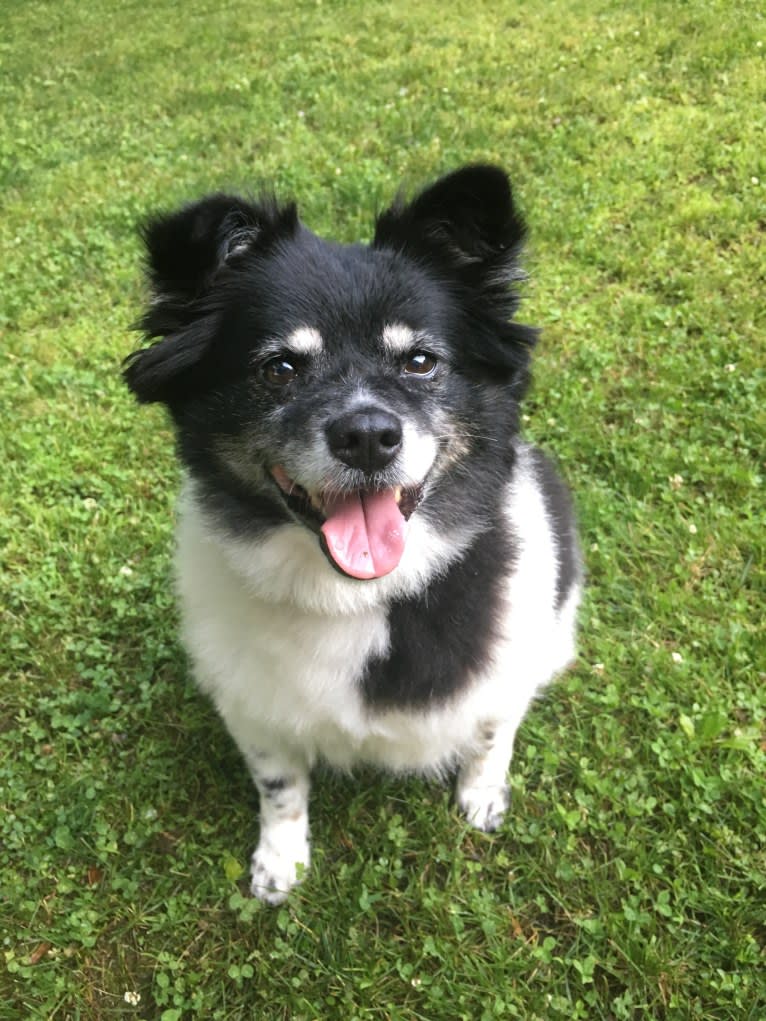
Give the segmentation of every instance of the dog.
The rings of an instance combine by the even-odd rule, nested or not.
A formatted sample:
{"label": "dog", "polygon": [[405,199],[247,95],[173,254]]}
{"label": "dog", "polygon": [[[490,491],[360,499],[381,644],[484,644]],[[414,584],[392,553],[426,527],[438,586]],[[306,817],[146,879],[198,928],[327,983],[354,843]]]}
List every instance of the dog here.
{"label": "dog", "polygon": [[199,685],[211,698],[242,754],[260,796],[260,836],[252,860],[252,894],[270,904],[281,903],[309,867],[309,771],[318,760],[347,771],[362,763],[438,776],[457,771],[456,802],[469,822],[483,832],[498,829],[509,805],[508,772],[516,730],[534,696],[573,660],[582,568],[570,495],[548,458],[520,437],[520,409],[538,331],[515,321],[525,228],[503,169],[469,164],[439,179],[408,200],[401,196],[376,219],[372,243],[345,245],[321,239],[300,222],[295,204],[216,193],[149,222],[144,230],[151,300],[140,324],[149,344],[125,359],[124,379],[140,402],[162,402],[172,417],[185,478],[178,508],[176,571],[183,637]]}

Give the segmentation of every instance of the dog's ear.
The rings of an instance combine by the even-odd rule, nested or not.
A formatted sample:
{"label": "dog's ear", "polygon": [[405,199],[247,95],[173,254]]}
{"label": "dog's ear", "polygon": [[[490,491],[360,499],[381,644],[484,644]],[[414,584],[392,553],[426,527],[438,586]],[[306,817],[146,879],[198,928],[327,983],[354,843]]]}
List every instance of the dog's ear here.
{"label": "dog's ear", "polygon": [[171,296],[175,301],[199,298],[207,291],[224,268],[235,266],[251,253],[265,250],[279,237],[292,235],[297,227],[297,213],[294,203],[280,207],[273,199],[252,203],[235,196],[214,194],[168,215],[158,215],[151,219],[142,231],[147,253],[147,268],[156,303]]}
{"label": "dog's ear", "polygon": [[391,247],[408,253],[422,260],[429,260],[467,286],[484,292],[485,296],[498,300],[512,313],[514,303],[508,287],[519,277],[518,255],[526,233],[524,223],[514,205],[508,176],[500,168],[489,165],[469,165],[442,178],[421,192],[409,204],[399,199],[377,218],[373,247]]}
{"label": "dog's ear", "polygon": [[218,316],[217,288],[251,257],[265,252],[279,239],[292,236],[299,226],[295,204],[279,206],[272,198],[253,203],[234,196],[216,193],[173,213],[154,216],[142,230],[147,259],[146,270],[152,293],[150,306],[138,325],[147,337],[164,338],[151,346],[133,353],[125,361],[123,374],[127,384],[141,402],[169,402],[196,384],[204,375],[203,362],[214,341]]}

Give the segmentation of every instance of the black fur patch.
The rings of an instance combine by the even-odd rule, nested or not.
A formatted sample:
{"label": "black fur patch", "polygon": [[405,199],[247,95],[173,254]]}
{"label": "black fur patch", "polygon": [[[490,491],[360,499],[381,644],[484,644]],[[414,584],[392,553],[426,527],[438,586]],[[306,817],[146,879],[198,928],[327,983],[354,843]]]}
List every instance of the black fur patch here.
{"label": "black fur patch", "polygon": [[573,505],[569,489],[559,476],[549,458],[536,448],[531,448],[530,452],[532,457],[536,476],[542,491],[546,509],[554,536],[558,565],[555,608],[559,610],[564,603],[573,585],[580,575],[580,557]]}
{"label": "black fur patch", "polygon": [[264,796],[271,797],[284,790],[292,781],[285,777],[275,777],[273,778],[267,777],[265,778],[259,778],[257,782],[259,790]]}
{"label": "black fur patch", "polygon": [[421,594],[394,602],[389,611],[391,646],[387,657],[370,663],[362,684],[365,701],[373,708],[423,708],[446,700],[464,687],[488,665],[488,654],[493,649],[496,626],[500,613],[501,583],[513,567],[514,543],[503,528],[496,526],[481,534],[460,560],[451,566],[446,575],[436,578]]}
{"label": "black fur patch", "polygon": [[200,505],[215,524],[230,535],[250,540],[257,539],[275,527],[289,523],[291,519],[277,493],[262,492],[238,479],[219,462],[207,446],[201,443],[194,445],[187,442],[188,438],[182,434],[179,445],[188,447],[184,461],[191,470],[196,482],[195,495]]}

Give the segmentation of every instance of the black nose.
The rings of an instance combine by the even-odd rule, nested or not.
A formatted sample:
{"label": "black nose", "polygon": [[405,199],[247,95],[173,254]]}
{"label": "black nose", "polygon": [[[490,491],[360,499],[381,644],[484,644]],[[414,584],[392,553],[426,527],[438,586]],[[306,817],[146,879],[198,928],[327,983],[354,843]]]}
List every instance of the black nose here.
{"label": "black nose", "polygon": [[361,407],[334,420],[326,427],[327,442],[333,455],[348,466],[367,472],[372,472],[386,467],[395,457],[402,445],[402,428],[399,419],[385,410],[373,407]]}

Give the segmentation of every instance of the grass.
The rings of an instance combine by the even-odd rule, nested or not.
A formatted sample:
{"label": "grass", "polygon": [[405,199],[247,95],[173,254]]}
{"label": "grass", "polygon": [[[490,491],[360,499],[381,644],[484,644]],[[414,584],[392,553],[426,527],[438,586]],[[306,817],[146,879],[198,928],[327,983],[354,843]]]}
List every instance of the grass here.
{"label": "grass", "polygon": [[[718,0],[622,5],[611,0],[362,4],[341,0],[283,5],[272,0],[151,4],[28,0],[3,11],[0,153],[0,264],[3,635],[0,651],[0,819],[0,1019],[378,1019],[384,1021],[520,1018],[535,1021],[656,1018],[761,1021],[766,1015],[766,763],[762,458],[766,443],[764,368],[764,16],[759,4]],[[246,863],[257,829],[255,798],[236,754],[207,703],[192,688],[176,638],[168,569],[176,469],[163,415],[134,407],[118,378],[141,299],[137,226],[146,213],[215,188],[273,186],[300,199],[303,216],[318,231],[345,239],[369,236],[372,215],[397,189],[479,157],[507,165],[532,228],[526,319],[545,328],[526,428],[558,456],[577,492],[590,577],[579,664],[532,712],[517,739],[511,819],[495,838],[466,830],[441,787],[363,773],[354,780],[322,774],[313,792],[315,867],[305,885],[278,911],[244,897]]]}

